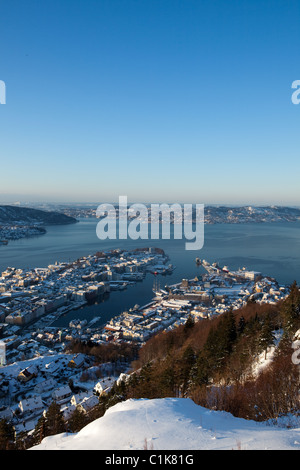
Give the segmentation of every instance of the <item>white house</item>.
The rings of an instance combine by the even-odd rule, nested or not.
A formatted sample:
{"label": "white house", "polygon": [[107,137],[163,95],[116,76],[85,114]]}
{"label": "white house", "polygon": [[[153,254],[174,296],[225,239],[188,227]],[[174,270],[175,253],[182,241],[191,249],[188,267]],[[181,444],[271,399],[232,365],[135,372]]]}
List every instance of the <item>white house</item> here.
{"label": "white house", "polygon": [[72,393],[72,392],[69,386],[67,385],[65,386],[63,386],[53,391],[52,396],[55,401],[60,402],[64,401],[69,399]]}
{"label": "white house", "polygon": [[50,378],[48,379],[38,383],[34,388],[34,392],[40,394],[53,390],[54,388],[57,384],[56,380],[52,378]]}
{"label": "white house", "polygon": [[62,407],[61,407],[60,411],[64,414],[63,415],[64,420],[68,420],[71,416],[74,411],[75,411],[76,407],[77,406],[71,405],[66,405]]}
{"label": "white house", "polygon": [[78,409],[83,412],[85,413],[91,410],[91,409],[99,404],[99,400],[97,396],[93,395],[89,397],[85,397],[78,405]]}
{"label": "white house", "polygon": [[81,392],[81,393],[73,395],[70,401],[72,406],[73,405],[75,406],[78,405],[85,397],[86,399],[86,394],[85,392]]}
{"label": "white house", "polygon": [[34,397],[23,400],[22,399],[19,403],[19,407],[21,411],[23,414],[30,413],[36,414],[37,413],[41,413],[42,411],[45,407],[40,396],[36,396]]}
{"label": "white house", "polygon": [[110,391],[112,387],[115,382],[115,379],[113,378],[107,377],[109,378],[104,378],[102,379],[95,385],[94,390],[97,394],[101,395]]}

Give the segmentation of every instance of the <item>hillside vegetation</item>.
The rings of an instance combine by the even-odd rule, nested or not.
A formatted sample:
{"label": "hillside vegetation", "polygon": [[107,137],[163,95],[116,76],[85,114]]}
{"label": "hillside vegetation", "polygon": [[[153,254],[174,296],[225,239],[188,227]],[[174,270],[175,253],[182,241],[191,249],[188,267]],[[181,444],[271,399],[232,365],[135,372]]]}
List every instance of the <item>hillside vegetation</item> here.
{"label": "hillside vegetation", "polygon": [[184,325],[171,331],[159,334],[153,337],[139,349],[136,345],[105,345],[99,346],[76,342],[70,346],[73,351],[82,352],[91,356],[97,365],[107,360],[117,362],[120,358],[130,360],[135,357],[130,374],[122,374],[109,392],[100,396],[98,404],[89,413],[83,414],[77,407],[69,419],[65,421],[59,406],[54,402],[39,420],[33,434],[29,436],[19,436],[17,442],[13,443],[13,430],[5,420],[0,421],[0,449],[16,448],[23,449],[40,443],[47,436],[51,436],[66,432],[77,433],[88,424],[105,415],[108,410],[118,403],[134,399],[189,398],[196,404],[213,411],[227,411],[235,417],[262,422],[267,421],[277,422],[283,420],[285,426],[294,427],[300,418],[299,392],[300,388],[300,346],[296,340],[300,340],[300,292],[295,282],[291,287],[289,296],[276,304],[259,304],[251,301],[244,307],[238,310],[229,310],[221,315],[195,323],[190,317]]}
{"label": "hillside vegetation", "polygon": [[[250,303],[241,309],[234,311],[230,310],[222,315],[195,323],[190,319],[182,326],[173,331],[159,334],[147,342],[140,350],[138,359],[133,365],[134,372],[118,392],[124,399],[137,398],[188,397],[198,404],[212,409],[230,411],[234,416],[261,421],[271,419],[276,419],[285,414],[299,414],[299,367],[292,359],[295,335],[300,326],[300,292],[295,282],[291,287],[290,294],[287,299],[275,305]],[[257,367],[259,359],[264,363],[258,372]]]}

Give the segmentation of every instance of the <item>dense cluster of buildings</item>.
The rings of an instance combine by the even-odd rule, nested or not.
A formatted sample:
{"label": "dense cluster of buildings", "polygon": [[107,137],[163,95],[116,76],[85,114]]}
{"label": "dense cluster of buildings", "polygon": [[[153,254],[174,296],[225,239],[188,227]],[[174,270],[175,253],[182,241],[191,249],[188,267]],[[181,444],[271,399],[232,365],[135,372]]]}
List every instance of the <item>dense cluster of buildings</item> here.
{"label": "dense cluster of buildings", "polygon": [[56,263],[45,268],[38,268],[25,270],[8,267],[2,274],[0,278],[0,320],[6,323],[23,326],[46,314],[56,312],[65,314],[66,308],[73,309],[95,298],[112,290],[124,289],[129,282],[142,281],[146,271],[150,265],[153,270],[155,265],[163,266],[167,259],[163,254],[149,251],[125,252],[114,250],[113,252],[101,253],[81,258],[71,263]]}
{"label": "dense cluster of buildings", "polygon": [[[77,339],[95,344],[133,342],[141,345],[153,335],[161,331],[167,331],[185,323],[190,316],[196,321],[223,313],[230,308],[238,309],[251,300],[266,303],[275,303],[288,295],[288,288],[279,285],[275,279],[264,277],[261,273],[245,270],[231,271],[225,266],[221,269],[216,263],[212,264],[196,259],[205,269],[201,275],[193,279],[182,279],[178,284],[159,286],[160,275],[172,270],[167,256],[159,249],[147,249],[128,252],[117,250],[87,256],[70,263],[56,263],[47,267],[27,270],[8,268],[0,276],[0,419],[4,417],[12,419],[18,432],[32,430],[43,411],[54,398],[60,404],[66,418],[79,405],[83,411],[96,404],[95,395],[109,390],[120,372],[127,372],[128,364],[124,363],[116,375],[111,363],[102,366],[101,374],[97,373],[90,358],[82,355],[71,356],[65,353],[67,342]],[[98,296],[116,289],[124,289],[128,283],[142,281],[147,272],[154,273],[153,301],[141,307],[137,305],[110,320],[106,325],[97,326],[96,318],[88,322],[84,320],[76,320],[76,312],[68,327],[61,328],[52,326],[53,320],[70,309],[74,310]],[[88,384],[81,382],[80,377],[88,371],[91,378]],[[70,388],[70,381],[77,386]]]}
{"label": "dense cluster of buildings", "polygon": [[[56,263],[45,268],[19,269],[8,267],[0,276],[0,337],[6,346],[6,360],[16,360],[26,352],[23,343],[24,336],[30,333],[36,336],[37,330],[44,341],[56,338],[61,342],[62,336],[51,328],[47,330],[56,319],[70,310],[74,310],[114,290],[124,289],[128,284],[142,281],[147,271],[171,268],[167,265],[168,257],[158,249],[149,249],[130,252],[115,250],[83,257],[71,263]],[[38,344],[34,343],[31,336],[30,350],[38,349]],[[68,335],[68,329],[63,334]],[[80,329],[75,328],[78,334]],[[35,341],[40,339],[35,337]]]}
{"label": "dense cluster of buildings", "polygon": [[67,354],[55,354],[51,356],[42,356],[33,360],[18,362],[0,369],[0,419],[7,419],[12,423],[17,434],[32,431],[35,427],[39,419],[53,401],[59,404],[64,417],[67,421],[75,409],[79,408],[83,413],[87,413],[98,404],[98,397],[108,392],[118,377],[111,376],[112,364],[104,364],[98,367],[93,366],[89,357],[82,354],[73,355]]}
{"label": "dense cluster of buildings", "polygon": [[230,308],[234,310],[241,308],[249,301],[253,300],[259,303],[275,303],[284,298],[288,295],[288,287],[280,286],[276,280],[271,278],[262,276],[260,272],[246,270],[230,271],[227,267],[221,268],[215,263],[211,265],[205,261],[201,264],[206,268],[207,272],[199,277],[192,279],[183,279],[180,283],[160,289],[156,284],[154,288],[155,298],[151,303],[143,307],[132,310],[110,320],[101,333],[96,336],[101,340],[113,341],[122,340],[147,341],[152,335],[162,330],[167,331],[185,323],[190,315],[196,321],[223,313]]}
{"label": "dense cluster of buildings", "polygon": [[0,225],[0,245],[7,245],[10,240],[16,240],[24,238],[32,237],[44,234],[46,233],[46,229],[42,227],[38,226],[20,225]]}

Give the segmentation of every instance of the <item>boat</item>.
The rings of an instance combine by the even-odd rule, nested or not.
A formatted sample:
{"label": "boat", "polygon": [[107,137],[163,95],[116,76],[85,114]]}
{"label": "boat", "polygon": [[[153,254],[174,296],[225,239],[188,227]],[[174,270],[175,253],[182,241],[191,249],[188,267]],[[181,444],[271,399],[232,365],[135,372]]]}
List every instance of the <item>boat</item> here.
{"label": "boat", "polygon": [[167,270],[166,268],[166,273],[168,274],[172,274],[172,272],[176,269],[174,268],[176,267],[171,264],[169,264]]}
{"label": "boat", "polygon": [[8,240],[0,240],[0,245],[7,245],[8,244]]}
{"label": "boat", "polygon": [[88,327],[89,325],[89,327],[98,322],[101,318],[100,316],[96,317],[95,317],[90,321]]}

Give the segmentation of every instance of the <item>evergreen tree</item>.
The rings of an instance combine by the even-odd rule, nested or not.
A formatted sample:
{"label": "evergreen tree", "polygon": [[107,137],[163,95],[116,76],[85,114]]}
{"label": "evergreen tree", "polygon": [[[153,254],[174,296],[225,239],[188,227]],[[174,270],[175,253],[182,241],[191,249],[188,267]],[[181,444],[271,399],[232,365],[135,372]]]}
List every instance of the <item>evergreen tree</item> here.
{"label": "evergreen tree", "polygon": [[76,407],[68,421],[68,429],[72,432],[74,433],[80,431],[87,423],[86,415],[77,407]]}
{"label": "evergreen tree", "polygon": [[231,309],[225,313],[222,318],[218,326],[217,332],[217,336],[216,338],[217,342],[216,346],[219,357],[221,359],[229,355],[232,351],[233,345],[236,339],[236,328],[235,321],[232,309]]}
{"label": "evergreen tree", "polygon": [[182,391],[182,392],[184,396],[188,388],[191,371],[195,363],[195,354],[193,348],[189,345],[184,351],[181,360],[180,375]]}
{"label": "evergreen tree", "polygon": [[267,315],[263,323],[260,335],[258,340],[259,352],[261,352],[265,351],[265,357],[266,359],[267,352],[267,348],[274,344],[275,336],[274,336],[272,323],[270,317],[270,315]]}
{"label": "evergreen tree", "polygon": [[245,331],[246,324],[244,316],[241,316],[238,323],[237,328],[237,334],[239,337],[242,333],[243,335],[244,329]]}
{"label": "evergreen tree", "polygon": [[248,355],[253,356],[257,354],[258,340],[256,339],[260,336],[262,325],[257,313],[256,311],[255,316],[254,316],[248,320],[245,326],[244,332],[243,334],[247,341],[245,345],[245,351],[246,351]]}
{"label": "evergreen tree", "polygon": [[216,326],[211,328],[209,331],[208,336],[201,355],[198,359],[198,372],[202,378],[201,380],[208,379],[208,377],[212,377],[215,371],[221,370],[226,360],[233,350],[233,347],[237,337],[236,327],[234,315],[231,308],[230,310],[223,314]]}
{"label": "evergreen tree", "polygon": [[283,325],[284,329],[288,336],[292,336],[300,325],[300,291],[295,280],[290,289],[290,293],[284,302],[282,307],[281,312],[283,319]]}
{"label": "evergreen tree", "polygon": [[65,423],[64,421],[62,412],[60,410],[60,406],[54,400],[50,405],[46,413],[47,426],[48,430],[48,435],[53,435],[61,433],[65,431]]}
{"label": "evergreen tree", "polygon": [[44,438],[49,435],[49,431],[47,421],[45,414],[42,414],[42,415],[39,419],[35,427],[33,434],[34,443],[37,444],[41,443]]}
{"label": "evergreen tree", "polygon": [[227,342],[227,349],[229,355],[232,352],[233,346],[237,338],[236,324],[234,315],[233,310],[234,309],[230,309],[229,311],[225,313],[224,318],[224,332]]}
{"label": "evergreen tree", "polygon": [[9,450],[13,449],[14,445],[15,435],[15,431],[13,426],[11,422],[5,418],[0,420],[0,450]]}
{"label": "evergreen tree", "polygon": [[28,435],[26,431],[22,431],[17,434],[16,439],[14,450],[25,450],[35,445],[35,443],[32,435]]}
{"label": "evergreen tree", "polygon": [[177,396],[177,380],[176,382],[174,367],[171,366],[173,365],[169,365],[168,367],[164,369],[160,375],[159,389],[162,397],[173,396]]}
{"label": "evergreen tree", "polygon": [[199,385],[207,385],[213,369],[210,365],[208,357],[205,353],[204,351],[201,351],[198,356],[195,364],[191,371],[191,380],[192,378],[194,384]]}
{"label": "evergreen tree", "polygon": [[189,315],[185,323],[184,327],[184,331],[186,332],[190,329],[194,327],[195,323],[194,318],[191,316],[193,315]]}

